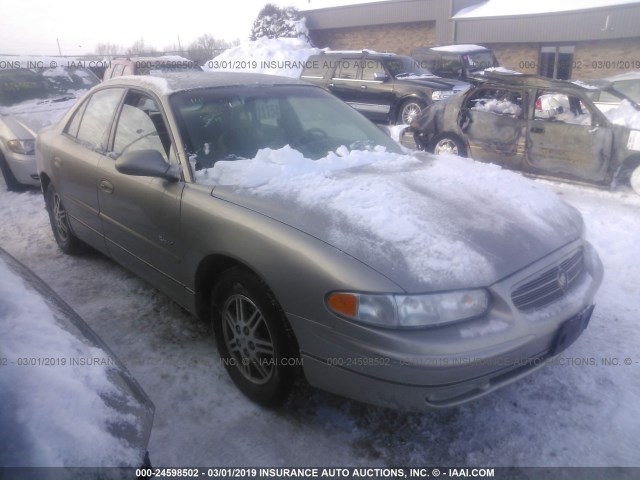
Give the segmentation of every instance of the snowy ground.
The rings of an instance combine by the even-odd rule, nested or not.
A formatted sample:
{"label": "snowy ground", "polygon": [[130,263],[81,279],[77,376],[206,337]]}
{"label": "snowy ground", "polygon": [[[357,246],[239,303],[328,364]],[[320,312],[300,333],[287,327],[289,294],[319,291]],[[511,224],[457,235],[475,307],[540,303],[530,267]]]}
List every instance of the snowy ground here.
{"label": "snowy ground", "polygon": [[[287,406],[276,411],[259,408],[244,398],[232,384],[217,357],[215,343],[206,326],[130,273],[97,253],[73,258],[62,254],[55,245],[40,192],[8,193],[0,177],[0,245],[40,275],[89,323],[129,368],[157,406],[149,450],[153,466],[399,466],[446,465],[457,466],[640,466],[640,451],[636,445],[640,427],[640,267],[640,197],[625,191],[612,192],[548,182],[552,189],[583,212],[588,228],[588,235],[600,253],[606,270],[604,283],[598,295],[596,311],[587,332],[557,361],[526,379],[465,406],[443,412],[407,413],[372,407],[300,386]],[[620,365],[602,365],[605,358]]]}

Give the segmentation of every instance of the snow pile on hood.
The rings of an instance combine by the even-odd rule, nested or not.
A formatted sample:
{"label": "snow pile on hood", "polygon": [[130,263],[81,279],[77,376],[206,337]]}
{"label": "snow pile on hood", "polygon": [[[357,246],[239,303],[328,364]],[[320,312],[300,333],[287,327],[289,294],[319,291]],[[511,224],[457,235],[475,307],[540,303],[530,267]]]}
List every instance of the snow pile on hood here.
{"label": "snow pile on hood", "polygon": [[623,100],[618,107],[606,111],[605,114],[610,121],[615,124],[624,126],[633,129],[640,130],[640,111],[635,108],[628,100]]}
{"label": "snow pile on hood", "polygon": [[305,63],[311,55],[318,53],[322,50],[314,47],[302,38],[285,38],[271,39],[263,37],[253,41],[248,41],[227,50],[203,65],[204,71],[228,71],[261,73],[299,78]]}
{"label": "snow pile on hood", "polygon": [[[26,286],[21,278],[0,261],[0,355],[13,363],[0,367],[0,397],[4,414],[0,416],[0,431],[12,438],[3,438],[2,465],[7,461],[14,462],[16,466],[76,467],[138,465],[143,454],[112,435],[111,430],[133,423],[135,428],[135,417],[119,413],[106,405],[100,396],[119,396],[120,392],[109,379],[109,366],[100,364],[84,365],[71,365],[71,358],[109,360],[102,350],[84,343],[57,323],[55,315],[41,297]],[[53,365],[21,365],[17,362],[33,359],[53,359]],[[16,451],[22,454],[29,453],[28,458],[15,457]],[[65,359],[65,365],[58,364],[61,359]]]}
{"label": "snow pile on hood", "polygon": [[219,161],[211,168],[196,173],[196,181],[218,186],[232,186],[237,192],[261,197],[259,209],[268,209],[269,204],[287,205],[291,215],[281,219],[284,223],[297,222],[296,227],[327,241],[386,274],[397,269],[396,282],[407,287],[454,288],[463,285],[487,285],[513,271],[515,262],[531,262],[578,237],[582,222],[576,212],[544,189],[519,175],[504,171],[499,167],[456,157],[425,157],[424,161],[412,156],[387,152],[380,147],[374,151],[349,151],[344,147],[316,161],[305,158],[299,152],[287,146],[279,150],[263,149],[251,160]]}

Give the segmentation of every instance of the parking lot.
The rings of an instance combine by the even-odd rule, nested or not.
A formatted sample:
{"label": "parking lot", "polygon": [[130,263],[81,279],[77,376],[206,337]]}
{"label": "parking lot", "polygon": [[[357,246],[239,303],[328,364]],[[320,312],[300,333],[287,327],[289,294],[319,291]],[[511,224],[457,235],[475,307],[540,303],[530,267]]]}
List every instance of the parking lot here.
{"label": "parking lot", "polygon": [[0,244],[50,284],[112,348],[139,381],[157,407],[149,449],[153,466],[291,466],[300,465],[367,466],[422,465],[489,466],[600,466],[637,465],[640,461],[637,445],[637,419],[640,414],[640,386],[637,381],[640,367],[638,322],[640,273],[636,266],[640,253],[638,238],[640,198],[627,190],[611,192],[588,187],[542,182],[581,211],[587,224],[587,236],[599,251],[605,266],[605,280],[596,298],[597,307],[590,325],[580,339],[552,363],[528,378],[463,407],[437,412],[407,413],[368,406],[298,385],[291,400],[281,410],[266,410],[251,403],[233,386],[218,357],[214,340],[208,327],[121,267],[95,252],[77,257],[64,256],[54,242],[41,194],[36,190],[11,194],[0,183]]}

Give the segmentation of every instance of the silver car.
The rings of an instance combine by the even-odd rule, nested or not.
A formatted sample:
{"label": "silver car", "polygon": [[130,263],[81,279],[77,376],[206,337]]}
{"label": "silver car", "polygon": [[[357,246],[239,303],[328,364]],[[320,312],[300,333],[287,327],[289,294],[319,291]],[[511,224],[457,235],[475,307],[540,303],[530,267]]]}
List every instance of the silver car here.
{"label": "silver car", "polygon": [[62,251],[73,254],[90,245],[146,279],[185,308],[212,324],[222,361],[235,384],[250,398],[266,406],[282,405],[299,373],[313,386],[365,402],[406,409],[450,407],[485,394],[532,371],[569,346],[587,327],[603,271],[598,255],[585,239],[581,214],[545,190],[515,174],[466,159],[408,155],[368,120],[322,89],[297,80],[253,74],[195,73],[112,79],[95,88],[54,127],[38,135],[36,151],[39,172],[55,238]]}
{"label": "silver car", "polygon": [[97,77],[85,69],[71,69],[64,67],[58,67],[37,72],[26,69],[14,69],[0,70],[0,169],[4,177],[8,190],[20,190],[26,186],[39,186],[39,180],[35,165],[35,137],[39,130],[58,121],[82,93],[100,82]]}

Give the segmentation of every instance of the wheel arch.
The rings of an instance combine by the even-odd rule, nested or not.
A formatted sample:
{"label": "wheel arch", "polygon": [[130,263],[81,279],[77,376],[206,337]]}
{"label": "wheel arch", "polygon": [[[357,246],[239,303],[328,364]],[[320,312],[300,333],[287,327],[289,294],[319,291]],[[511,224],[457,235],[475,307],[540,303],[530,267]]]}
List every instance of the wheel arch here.
{"label": "wheel arch", "polygon": [[208,318],[209,311],[211,300],[212,289],[224,271],[234,267],[241,267],[246,269],[255,274],[253,270],[243,263],[238,260],[228,256],[217,254],[212,254],[203,258],[198,265],[196,270],[194,282],[195,292],[195,301],[196,313],[198,317],[204,320]]}
{"label": "wheel arch", "polygon": [[50,178],[46,173],[42,172],[39,174],[41,185],[41,190],[45,199],[45,203],[47,201],[47,197],[46,193],[49,185],[51,182]]}
{"label": "wheel arch", "polygon": [[633,154],[624,159],[616,171],[614,177],[614,185],[624,185],[629,179],[628,177],[635,168],[640,167],[640,154]]}

